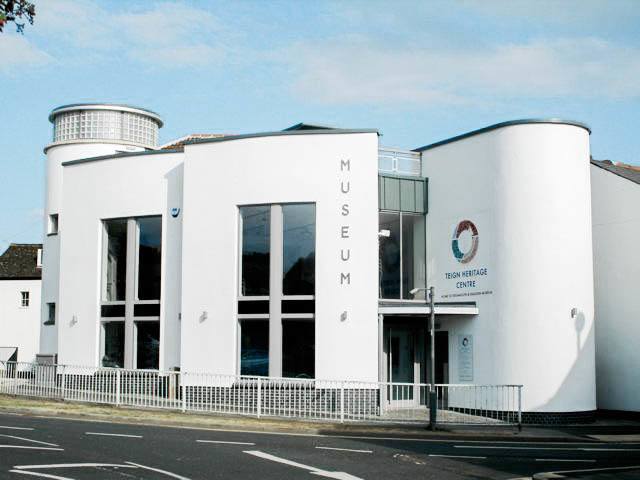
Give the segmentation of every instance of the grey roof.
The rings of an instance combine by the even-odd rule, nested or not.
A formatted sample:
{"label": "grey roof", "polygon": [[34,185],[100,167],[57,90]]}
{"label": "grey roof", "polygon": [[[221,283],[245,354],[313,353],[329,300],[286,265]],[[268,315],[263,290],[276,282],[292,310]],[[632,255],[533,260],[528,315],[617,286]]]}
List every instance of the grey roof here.
{"label": "grey roof", "polygon": [[217,143],[244,139],[277,136],[300,135],[323,134],[347,134],[370,133],[375,133],[379,135],[379,131],[376,129],[353,129],[331,128],[302,128],[298,129],[289,129],[281,131],[262,132],[246,134],[232,135],[216,138],[195,139],[190,141],[185,142],[185,145],[189,145],[205,143]]}
{"label": "grey roof", "polygon": [[532,118],[530,119],[521,119],[502,122],[478,129],[424,146],[414,149],[413,151],[421,152],[430,149],[480,134],[501,128],[515,125],[534,124],[565,124],[579,127],[584,129],[591,133],[590,127],[583,123],[575,121],[552,118],[548,119],[538,119]]}
{"label": "grey roof", "polygon": [[636,170],[623,166],[613,164],[610,160],[599,160],[591,159],[591,164],[631,181],[637,184],[640,184],[640,171]]}
{"label": "grey roof", "polygon": [[42,273],[41,268],[37,266],[37,254],[39,249],[42,249],[42,244],[17,244],[11,243],[7,249],[0,257],[0,280],[41,279]]}
{"label": "grey roof", "polygon": [[308,130],[332,130],[336,128],[334,127],[317,124],[310,124],[301,122],[284,129],[282,130],[285,131]]}

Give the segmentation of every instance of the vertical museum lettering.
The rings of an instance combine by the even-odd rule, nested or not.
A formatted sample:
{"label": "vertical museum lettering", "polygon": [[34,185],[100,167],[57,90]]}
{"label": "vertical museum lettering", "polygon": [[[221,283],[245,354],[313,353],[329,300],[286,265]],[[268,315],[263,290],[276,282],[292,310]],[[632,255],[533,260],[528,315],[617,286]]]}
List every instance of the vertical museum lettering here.
{"label": "vertical museum lettering", "polygon": [[342,264],[340,276],[340,285],[350,285],[351,280],[349,268],[350,257],[351,253],[349,240],[350,236],[350,224],[348,223],[350,214],[349,194],[351,189],[350,178],[350,159],[344,160],[340,159],[340,190],[343,201],[341,208],[341,216],[344,217],[340,230],[341,245],[340,258]]}

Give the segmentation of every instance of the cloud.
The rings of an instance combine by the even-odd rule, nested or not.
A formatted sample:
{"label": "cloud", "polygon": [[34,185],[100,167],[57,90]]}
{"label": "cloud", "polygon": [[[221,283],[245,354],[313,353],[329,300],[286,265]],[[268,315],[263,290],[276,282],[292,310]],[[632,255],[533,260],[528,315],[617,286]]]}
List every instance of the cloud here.
{"label": "cloud", "polygon": [[323,104],[366,103],[389,104],[398,103],[427,105],[475,102],[492,98],[550,98],[562,96],[575,97],[640,98],[640,49],[607,42],[596,38],[577,38],[533,41],[525,43],[504,44],[491,47],[458,49],[389,47],[371,40],[349,38],[323,45],[300,43],[279,57],[287,62],[293,76],[292,89],[303,98],[309,98]]}
{"label": "cloud", "polygon": [[106,9],[93,0],[58,0],[44,3],[38,11],[38,27],[44,36],[56,39],[57,47],[84,60],[89,56],[98,56],[101,61],[126,58],[139,63],[159,65],[167,67],[204,66],[218,63],[225,58],[223,50],[233,36],[210,12],[190,6],[182,2],[156,2],[147,7]]}
{"label": "cloud", "polygon": [[12,73],[17,74],[30,67],[41,67],[55,60],[48,54],[37,47],[24,36],[15,34],[3,33],[0,39],[0,73],[12,75]]}

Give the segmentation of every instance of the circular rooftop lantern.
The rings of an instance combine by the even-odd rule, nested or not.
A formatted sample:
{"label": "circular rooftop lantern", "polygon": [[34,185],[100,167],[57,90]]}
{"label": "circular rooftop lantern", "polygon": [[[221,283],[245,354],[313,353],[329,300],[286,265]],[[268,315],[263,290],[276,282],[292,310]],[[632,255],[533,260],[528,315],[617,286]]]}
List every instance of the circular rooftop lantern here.
{"label": "circular rooftop lantern", "polygon": [[153,111],[127,105],[111,104],[71,104],[55,108],[50,114],[48,119],[54,124],[52,145],[74,143],[97,142],[120,143],[153,149],[157,147],[158,141],[158,129],[164,126],[161,117]]}

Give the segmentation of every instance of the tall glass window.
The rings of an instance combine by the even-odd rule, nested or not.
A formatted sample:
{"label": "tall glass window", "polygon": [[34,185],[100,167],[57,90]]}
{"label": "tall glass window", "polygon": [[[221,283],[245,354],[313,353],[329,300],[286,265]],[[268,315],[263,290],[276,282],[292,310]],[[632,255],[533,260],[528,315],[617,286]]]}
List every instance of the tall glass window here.
{"label": "tall glass window", "polygon": [[296,378],[314,378],[315,366],[315,322],[312,320],[304,320],[292,319],[292,320],[282,320],[282,376]]}
{"label": "tall glass window", "polygon": [[240,323],[241,337],[240,344],[240,371],[241,375],[248,375],[269,376],[269,322],[266,320],[242,320]]}
{"label": "tall glass window", "polygon": [[103,349],[102,366],[107,367],[115,367],[120,368],[124,367],[124,353],[125,331],[125,325],[124,321],[115,321],[111,322],[103,322]]}
{"label": "tall glass window", "polygon": [[380,286],[380,290],[379,294],[380,298],[400,298],[401,286],[401,248],[400,213],[379,213],[379,225],[380,231],[385,230],[389,232],[388,236],[379,236],[380,247],[379,268]]}
{"label": "tall glass window", "polygon": [[[402,214],[402,298],[407,299],[415,298],[409,292],[414,288],[419,287],[424,288],[426,283],[426,260],[425,217],[421,215]],[[424,295],[423,291],[420,296]]]}
{"label": "tall glass window", "polygon": [[158,216],[138,219],[139,238],[138,253],[138,300],[156,300],[160,299],[161,284],[161,254],[162,232],[162,218]]}
{"label": "tall glass window", "polygon": [[160,328],[159,321],[141,321],[136,323],[137,336],[136,353],[136,367],[139,369],[158,369],[159,365]]}
{"label": "tall glass window", "polygon": [[115,220],[108,220],[104,222],[107,237],[105,273],[105,287],[103,293],[103,299],[106,301],[125,301],[125,295],[126,275],[127,253],[127,219],[117,219]]}
{"label": "tall glass window", "polygon": [[[424,287],[426,283],[426,244],[425,219],[424,215],[395,212],[379,212],[379,225],[380,231],[388,230],[388,235],[379,235],[380,254],[379,261],[379,298],[386,299],[401,299],[410,300],[415,299],[409,292],[416,287]],[[421,294],[415,298],[420,298]]]}
{"label": "tall glass window", "polygon": [[241,207],[240,212],[242,224],[242,279],[241,292],[242,296],[264,296],[269,294],[269,283],[270,241],[270,206],[254,206],[250,207]]}
{"label": "tall glass window", "polygon": [[292,204],[282,206],[283,218],[283,295],[313,295],[315,291],[315,204]]}

